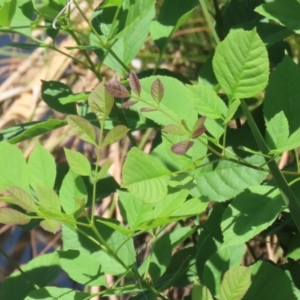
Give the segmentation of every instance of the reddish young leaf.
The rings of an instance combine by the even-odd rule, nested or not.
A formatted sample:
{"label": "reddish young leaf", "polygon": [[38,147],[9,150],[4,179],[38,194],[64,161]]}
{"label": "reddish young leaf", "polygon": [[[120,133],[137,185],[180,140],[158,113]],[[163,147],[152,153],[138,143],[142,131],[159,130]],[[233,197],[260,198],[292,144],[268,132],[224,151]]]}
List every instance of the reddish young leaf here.
{"label": "reddish young leaf", "polygon": [[127,91],[126,87],[119,82],[117,81],[111,81],[107,83],[106,82],[105,86],[108,92],[113,96],[117,98],[126,98],[130,97],[130,93]]}
{"label": "reddish young leaf", "polygon": [[127,108],[136,104],[138,101],[134,101],[128,100],[130,101],[127,101],[123,103],[122,104],[120,107],[121,108]]}
{"label": "reddish young leaf", "polygon": [[151,94],[154,100],[158,102],[159,103],[162,99],[164,95],[164,88],[163,84],[160,79],[157,78],[153,83],[151,87]]}
{"label": "reddish young leaf", "polygon": [[187,131],[181,127],[177,125],[173,124],[168,124],[170,125],[166,125],[162,130],[163,131],[170,134],[177,135],[186,135],[187,133]]}
{"label": "reddish young leaf", "polygon": [[129,85],[130,83],[131,90],[139,96],[140,96],[141,89],[140,82],[137,76],[132,72],[130,72],[129,79]]}
{"label": "reddish young leaf", "polygon": [[193,133],[192,131],[191,137],[194,139],[198,137],[203,134],[206,130],[205,125],[204,127],[204,123],[206,119],[206,117],[200,117],[195,123],[193,129]]}
{"label": "reddish young leaf", "polygon": [[183,155],[192,147],[194,143],[193,141],[186,140],[181,142],[180,142],[172,146],[171,151],[172,149],[172,152],[178,155]]}
{"label": "reddish young leaf", "polygon": [[155,108],[150,108],[144,107],[146,108],[141,108],[140,111],[143,112],[150,112],[157,111],[157,109]]}

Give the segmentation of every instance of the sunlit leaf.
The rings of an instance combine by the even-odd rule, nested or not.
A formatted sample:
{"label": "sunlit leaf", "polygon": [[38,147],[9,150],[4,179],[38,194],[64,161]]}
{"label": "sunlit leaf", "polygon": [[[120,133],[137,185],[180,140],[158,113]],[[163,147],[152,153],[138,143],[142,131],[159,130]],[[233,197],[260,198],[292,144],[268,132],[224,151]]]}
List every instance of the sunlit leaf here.
{"label": "sunlit leaf", "polygon": [[73,115],[69,115],[67,118],[68,123],[70,126],[73,132],[80,138],[85,141],[97,146],[95,129],[94,128],[87,120],[81,117]]}
{"label": "sunlit leaf", "polygon": [[71,170],[75,173],[82,176],[90,176],[91,174],[91,165],[89,161],[84,155],[77,151],[66,149],[68,148],[64,148],[64,151],[69,165]]}
{"label": "sunlit leaf", "polygon": [[113,107],[114,103],[114,99],[112,95],[108,92],[103,82],[102,82],[90,93],[89,97],[88,102],[91,109],[96,115],[98,119],[98,120],[103,121],[107,118],[111,111]]}
{"label": "sunlit leaf", "polygon": [[227,271],[225,274],[221,285],[220,294],[222,300],[241,300],[249,288],[251,283],[251,273],[249,268],[242,266],[237,266]]}
{"label": "sunlit leaf", "polygon": [[231,100],[239,98],[246,98],[254,96],[263,90],[267,86],[269,75],[269,67],[268,54],[264,44],[257,33],[255,29],[251,31],[237,30],[231,31],[225,39],[218,44],[213,60],[213,68],[218,81],[222,88]]}
{"label": "sunlit leaf", "polygon": [[123,125],[117,125],[117,126],[111,129],[106,136],[103,143],[104,146],[113,144],[114,143],[120,140],[124,137],[125,137],[127,133],[130,129]]}
{"label": "sunlit leaf", "polygon": [[144,153],[140,150],[136,148],[132,148],[129,152],[125,161],[123,169],[123,186],[127,188],[131,193],[146,202],[151,203],[162,201],[166,197],[168,188],[167,189],[168,178],[170,171],[163,166],[159,164],[157,160]]}
{"label": "sunlit leaf", "polygon": [[30,195],[20,188],[12,186],[13,187],[8,187],[7,186],[6,191],[13,200],[15,203],[24,209],[31,212],[35,212],[37,209],[35,202]]}
{"label": "sunlit leaf", "polygon": [[55,191],[47,187],[43,186],[38,186],[36,189],[36,191],[40,206],[46,211],[57,214],[59,214],[61,213],[61,209],[60,202],[58,196]]}
{"label": "sunlit leaf", "polygon": [[45,230],[50,232],[54,234],[58,232],[61,228],[61,223],[55,220],[51,220],[48,219],[44,220],[40,222],[40,226]]}
{"label": "sunlit leaf", "polygon": [[192,300],[213,300],[213,297],[212,297],[210,292],[207,287],[202,284],[198,282],[196,282],[193,287],[192,292]]}
{"label": "sunlit leaf", "polygon": [[29,223],[31,219],[30,217],[20,212],[13,209],[6,207],[2,207],[4,208],[0,208],[0,223],[3,224],[10,224],[23,225]]}
{"label": "sunlit leaf", "polygon": [[34,149],[31,153],[28,160],[28,164],[30,181],[30,184],[34,190],[39,186],[46,186],[50,188],[53,188],[55,180],[56,174],[56,166],[54,157],[50,153],[50,152],[43,147],[37,142]]}
{"label": "sunlit leaf", "polygon": [[212,88],[206,85],[201,85],[200,84],[196,85],[186,86],[189,90],[190,96],[193,104],[196,110],[200,115],[213,119],[224,119],[227,113],[227,108],[224,102],[217,94]]}

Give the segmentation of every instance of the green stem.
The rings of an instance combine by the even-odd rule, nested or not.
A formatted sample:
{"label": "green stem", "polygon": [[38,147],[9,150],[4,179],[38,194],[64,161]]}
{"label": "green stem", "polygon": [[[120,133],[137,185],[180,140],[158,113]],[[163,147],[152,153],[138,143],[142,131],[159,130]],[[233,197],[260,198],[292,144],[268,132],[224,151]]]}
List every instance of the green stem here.
{"label": "green stem", "polygon": [[[278,166],[274,160],[272,160],[267,162],[269,168],[285,202],[289,209],[295,223],[300,233],[300,218],[299,220],[300,212],[300,204],[298,200],[293,193],[287,182],[285,178],[279,169]],[[266,155],[269,153],[269,149],[256,124],[247,105],[244,100],[240,100],[241,102],[241,106],[246,117],[251,130],[254,137],[262,153]]]}
{"label": "green stem", "polygon": [[217,45],[220,41],[219,38],[214,27],[213,23],[211,19],[211,16],[209,12],[207,7],[206,2],[205,0],[199,0],[200,4],[201,8],[202,7],[204,15],[207,21],[209,27],[216,43]]}

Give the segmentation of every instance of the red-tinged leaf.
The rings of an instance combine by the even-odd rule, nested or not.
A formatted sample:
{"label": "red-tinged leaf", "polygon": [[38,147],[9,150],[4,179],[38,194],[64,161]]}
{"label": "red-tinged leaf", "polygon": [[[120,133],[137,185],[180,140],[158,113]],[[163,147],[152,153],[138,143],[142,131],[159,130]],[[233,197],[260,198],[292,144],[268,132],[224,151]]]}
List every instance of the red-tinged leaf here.
{"label": "red-tinged leaf", "polygon": [[171,151],[172,149],[172,152],[178,155],[183,155],[193,146],[194,142],[192,141],[185,140],[185,141],[180,142],[172,146]]}
{"label": "red-tinged leaf", "polygon": [[159,103],[162,99],[164,95],[164,88],[163,84],[160,79],[157,78],[153,83],[151,87],[151,94],[154,100],[158,102]]}
{"label": "red-tinged leaf", "polygon": [[61,223],[55,220],[46,220],[48,219],[44,220],[40,222],[40,226],[45,230],[50,232],[54,234],[58,232],[61,228]]}
{"label": "red-tinged leaf", "polygon": [[127,108],[136,104],[138,101],[133,101],[129,100],[131,101],[127,101],[123,103],[122,104],[120,107],[121,108]]}
{"label": "red-tinged leaf", "polygon": [[37,207],[32,197],[19,187],[11,186],[12,187],[7,187],[6,190],[9,195],[15,203],[24,209],[28,211],[34,212],[37,211]]}
{"label": "red-tinged leaf", "polygon": [[140,96],[141,89],[140,82],[137,76],[132,72],[130,72],[129,79],[129,85],[130,83],[131,90],[139,96]]}
{"label": "red-tinged leaf", "polygon": [[186,135],[187,133],[187,131],[183,128],[177,125],[173,124],[168,124],[170,125],[167,125],[161,130],[167,133],[180,136],[182,135]]}
{"label": "red-tinged leaf", "polygon": [[106,136],[103,143],[104,146],[112,144],[118,141],[124,137],[130,129],[123,125],[117,125],[117,126],[111,129]]}
{"label": "red-tinged leaf", "polygon": [[206,130],[205,126],[204,128],[204,123],[206,119],[206,117],[200,117],[195,123],[193,128],[193,132],[192,132],[191,136],[193,139],[198,137],[202,135]]}
{"label": "red-tinged leaf", "polygon": [[0,223],[5,224],[24,225],[29,223],[31,219],[30,217],[20,212],[10,208],[6,207],[0,209]]}
{"label": "red-tinged leaf", "polygon": [[155,108],[150,108],[144,107],[146,108],[141,108],[140,111],[143,112],[150,112],[157,111],[157,109]]}
{"label": "red-tinged leaf", "polygon": [[192,133],[191,137],[194,139],[200,136],[204,133],[205,133],[206,129],[204,126],[200,128],[199,128],[195,131]]}
{"label": "red-tinged leaf", "polygon": [[117,98],[126,98],[130,97],[130,94],[124,85],[117,81],[111,81],[107,83],[106,82],[105,86],[108,92],[113,96]]}

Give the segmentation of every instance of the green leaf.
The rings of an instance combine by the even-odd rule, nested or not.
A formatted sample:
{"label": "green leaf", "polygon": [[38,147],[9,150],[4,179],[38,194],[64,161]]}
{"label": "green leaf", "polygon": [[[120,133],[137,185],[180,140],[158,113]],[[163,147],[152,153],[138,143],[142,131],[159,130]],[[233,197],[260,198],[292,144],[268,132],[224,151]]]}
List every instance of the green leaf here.
{"label": "green leaf", "polygon": [[108,92],[102,81],[90,94],[88,100],[89,105],[91,109],[96,115],[98,119],[98,120],[102,121],[106,120],[112,109],[114,104],[114,99],[112,95]]}
{"label": "green leaf", "polygon": [[59,265],[59,261],[57,253],[53,251],[53,253],[38,256],[33,259],[24,266],[22,266],[22,269],[25,274],[28,274],[28,280],[24,280],[24,276],[17,270],[4,280],[0,293],[0,299],[24,299],[28,295],[30,291],[36,290],[35,284],[41,288],[50,284],[51,284],[58,275],[61,270]]}
{"label": "green leaf", "polygon": [[40,222],[40,226],[45,230],[50,232],[54,234],[58,232],[61,228],[61,224],[60,222],[55,220],[46,219]]}
{"label": "green leaf", "polygon": [[233,268],[226,272],[223,278],[222,285],[221,283],[220,295],[222,300],[241,300],[249,288],[251,284],[251,273],[249,268],[241,266],[238,266]]}
{"label": "green leaf", "polygon": [[180,135],[180,136],[188,134],[188,133],[184,127],[182,126],[181,126],[174,124],[169,124],[165,126],[164,126],[162,130],[162,131],[167,133],[170,134],[176,135]]}
{"label": "green leaf", "polygon": [[86,187],[81,177],[76,174],[70,170],[66,175],[63,180],[59,193],[60,202],[62,207],[66,214],[70,215],[75,213],[79,211],[80,212],[84,207],[87,202],[87,192]]}
{"label": "green leaf", "polygon": [[87,92],[81,92],[83,93],[72,94],[65,97],[59,98],[59,102],[64,105],[70,103],[75,103],[80,101],[84,101],[88,100],[89,94],[85,93]]}
{"label": "green leaf", "polygon": [[127,133],[130,129],[123,125],[117,125],[117,126],[110,130],[107,134],[104,140],[103,145],[103,146],[110,145],[120,140],[124,137],[125,137]]}
{"label": "green leaf", "polygon": [[136,104],[131,109],[140,111],[141,108],[148,108],[150,109],[157,108],[157,103],[152,97],[151,92],[151,88],[152,84],[155,79],[159,78],[162,83],[164,87],[164,96],[163,100],[159,104],[159,110],[145,113],[148,118],[163,126],[170,124],[174,124],[182,126],[181,121],[182,119],[186,120],[188,128],[192,129],[194,124],[198,118],[197,113],[192,104],[190,99],[189,92],[186,86],[176,79],[170,77],[160,76],[153,76],[141,79],[141,100]]}
{"label": "green leaf", "polygon": [[71,89],[66,85],[60,82],[56,81],[42,81],[42,98],[45,103],[51,108],[59,112],[66,114],[77,114],[76,107],[75,103],[71,103],[64,105],[60,103],[59,99],[68,96],[72,93]]}
{"label": "green leaf", "polygon": [[[214,166],[211,164],[202,167],[200,174],[196,178],[197,188],[202,195],[207,196],[211,200],[222,202],[227,200],[237,195],[248,187],[260,184],[265,178],[268,172],[253,169],[244,165],[243,165],[229,161],[222,161]],[[261,166],[265,162],[263,157],[255,155],[245,159],[245,162],[255,166]]]}
{"label": "green leaf", "polygon": [[31,219],[30,217],[20,212],[13,209],[6,207],[2,207],[4,208],[0,208],[0,223],[3,224],[23,225],[29,223]]}
{"label": "green leaf", "polygon": [[202,281],[209,289],[213,296],[219,298],[221,283],[221,281],[225,273],[231,268],[240,265],[245,251],[245,247],[242,243],[241,245],[231,246],[227,246],[223,245],[217,252],[213,253],[205,263],[202,277]]}
{"label": "green leaf", "polygon": [[60,202],[58,196],[54,190],[48,187],[44,186],[37,186],[35,192],[36,190],[37,198],[38,196],[40,206],[47,212],[53,213],[55,214],[59,214],[61,213],[61,209]]}
{"label": "green leaf", "polygon": [[185,219],[194,215],[198,215],[203,212],[204,212],[207,207],[208,203],[204,200],[194,198],[186,201],[188,194],[187,190],[182,189],[182,190],[168,194],[164,201],[153,203],[146,203],[142,200],[128,193],[118,191],[120,199],[120,208],[123,216],[129,224],[131,229],[149,229],[164,225],[179,220]]}
{"label": "green leaf", "polygon": [[87,299],[91,296],[90,294],[74,290],[74,289],[55,287],[51,286],[53,287],[48,287],[37,289],[39,290],[34,290],[29,293],[29,296],[26,297],[25,300],[38,300],[36,299],[50,300],[57,299],[72,300],[76,299],[77,300],[83,300]]}
{"label": "green leaf", "polygon": [[[34,43],[25,43],[17,42],[14,42],[7,44],[7,46],[12,47],[19,48],[17,49],[31,50],[31,51],[36,49],[42,47],[42,45]],[[0,13],[1,15],[1,11]]]}
{"label": "green leaf", "polygon": [[38,143],[37,143],[34,149],[30,155],[28,161],[29,176],[30,178],[30,184],[35,191],[38,186],[44,186],[48,187],[52,189],[54,185],[56,174],[56,166],[54,158],[47,150]]}
{"label": "green leaf", "polygon": [[168,233],[163,236],[157,241],[155,242],[154,246],[150,255],[149,269],[149,273],[151,277],[154,282],[156,281],[163,275],[167,268],[171,260],[172,252],[172,250],[170,238],[170,233]]}
{"label": "green leaf", "polygon": [[289,128],[288,121],[285,116],[283,111],[281,111],[273,117],[266,125],[267,125],[267,131],[266,140],[267,144],[270,149],[276,149],[281,147],[287,145],[287,142],[289,134]]}
{"label": "green leaf", "polygon": [[35,3],[35,8],[41,16],[45,17],[47,19],[54,20],[55,18],[67,3],[67,1],[65,0],[57,0],[55,1],[42,1],[42,3],[36,3],[36,1],[33,1],[34,5]]}
{"label": "green leaf", "polygon": [[162,53],[169,42],[173,33],[181,26],[190,15],[199,2],[196,0],[189,1],[171,0],[165,0],[159,10],[159,13],[156,20],[152,21],[150,29],[151,36],[159,50]]}
{"label": "green leaf", "polygon": [[64,126],[67,125],[67,122],[63,120],[57,120],[53,119],[53,120],[42,121],[38,122],[23,123],[23,124],[10,127],[1,131],[0,134],[0,141],[4,141],[8,140],[11,144],[13,144],[44,134],[56,129]]}
{"label": "green leaf", "polygon": [[68,148],[64,148],[65,154],[69,165],[71,170],[75,173],[82,176],[90,176],[91,174],[91,165],[88,159],[82,154],[77,151],[66,149]]}
{"label": "green leaf", "polygon": [[266,3],[261,5],[255,9],[255,11],[268,18],[273,21],[276,21],[299,34],[300,32],[299,16],[300,12],[300,5],[299,1],[295,0],[277,0],[270,3]]}
{"label": "green leaf", "polygon": [[17,0],[10,0],[6,1],[3,1],[3,3],[0,8],[0,26],[6,27],[10,27],[10,24],[13,18],[16,11],[17,4]]}
{"label": "green leaf", "polygon": [[233,117],[240,105],[240,103],[239,99],[235,99],[237,100],[233,100],[229,105],[225,121],[225,123],[229,122]]}
{"label": "green leaf", "polygon": [[224,132],[224,128],[223,121],[220,119],[215,119],[217,120],[211,119],[206,119],[205,123],[205,127],[210,134],[215,138],[218,140],[219,140],[221,136],[222,136]]}
{"label": "green leaf", "polygon": [[[91,229],[86,227],[81,227],[81,232],[77,232],[67,226],[63,226],[62,235],[63,243],[65,252],[69,249],[78,250],[81,252],[86,253],[97,259],[101,265],[101,271],[108,274],[114,275],[118,275],[122,274],[126,271],[123,266],[124,265],[129,268],[131,268],[135,262],[135,252],[133,246],[133,241],[119,231],[108,226],[102,223],[100,217],[95,217],[95,225],[97,232],[101,234],[102,238],[113,252],[117,260],[103,251],[101,245],[97,242],[99,239]],[[110,219],[105,219],[105,221],[109,221],[122,228],[124,228],[118,221]],[[79,219],[80,222],[85,222],[85,219]],[[123,265],[119,263],[121,259]]]}
{"label": "green leaf", "polygon": [[89,286],[106,286],[105,276],[101,270],[101,263],[94,257],[86,253],[79,250],[68,250],[64,251],[58,252],[60,259],[60,264],[62,268],[69,276],[71,278],[75,281],[81,284]]}
{"label": "green leaf", "polygon": [[256,32],[256,30],[248,31],[239,30],[237,31],[231,31],[225,39],[218,44],[213,60],[213,68],[218,81],[222,88],[231,100],[239,98],[248,98],[257,94],[265,88],[268,82],[269,70],[268,53],[262,41]]}
{"label": "green leaf", "polygon": [[250,266],[252,278],[252,283],[249,289],[246,294],[243,298],[243,300],[263,300],[267,299],[278,300],[287,299],[296,300],[295,296],[292,289],[292,284],[288,276],[283,271],[267,262],[259,261],[254,264]]}
{"label": "green leaf", "polygon": [[120,6],[122,4],[123,0],[105,0],[104,2],[100,4],[101,9],[102,8],[107,7]]}
{"label": "green leaf", "polygon": [[95,179],[97,181],[103,178],[108,171],[111,166],[114,163],[110,161],[106,161],[102,166],[99,172],[96,174]]}
{"label": "green leaf", "polygon": [[290,134],[294,133],[300,126],[300,120],[299,116],[300,106],[300,102],[298,101],[300,96],[300,91],[298,87],[300,84],[300,68],[294,63],[292,59],[286,56],[283,60],[277,67],[270,77],[270,81],[266,90],[265,98],[263,104],[264,111],[264,115],[267,124],[278,112],[282,111],[287,119],[289,124]]}
{"label": "green leaf", "polygon": [[144,201],[148,203],[153,203],[158,202],[164,200],[167,195],[168,190],[167,186],[168,182],[168,178],[171,172],[167,169],[158,163],[157,160],[151,157],[140,150],[136,148],[132,148],[129,152],[125,161],[123,169],[123,186],[127,188],[131,193]]}
{"label": "green leaf", "polygon": [[226,209],[223,216],[221,225],[224,237],[224,242],[229,245],[234,245],[241,244],[249,240],[271,225],[283,208],[284,203],[280,195],[276,189],[274,192],[274,188],[269,186],[255,186],[236,197]]}
{"label": "green leaf", "polygon": [[300,145],[300,128],[293,133],[293,135],[292,133],[286,142],[286,144],[279,147],[275,150],[274,151],[270,151],[271,153],[276,152],[281,153],[285,151],[287,151],[298,148]]}
{"label": "green leaf", "polygon": [[299,233],[295,235],[290,239],[289,244],[288,250],[286,256],[286,258],[290,258],[296,261],[300,259],[300,235]]}
{"label": "green leaf", "polygon": [[[123,67],[128,65],[140,50],[148,35],[151,22],[155,16],[155,0],[148,0],[138,1],[124,0],[122,3],[122,9],[119,11],[117,19],[114,19],[114,13],[108,12],[106,13],[107,8],[102,9],[96,18],[93,19],[100,25],[102,33],[104,32],[102,39],[106,40],[111,46],[111,52],[107,53],[105,48],[100,57],[104,60],[105,64],[115,70],[121,75],[128,71]],[[90,44],[92,45],[99,46],[99,39],[93,34],[90,39]],[[110,17],[106,16],[111,13]],[[114,51],[114,55],[110,54]],[[116,59],[117,56],[119,60]]]}
{"label": "green leaf", "polygon": [[8,187],[7,186],[6,191],[13,200],[15,204],[19,205],[21,207],[26,210],[31,212],[35,212],[37,211],[37,207],[35,203],[35,202],[30,195],[20,188],[12,186],[13,187]]}
{"label": "green leaf", "polygon": [[220,99],[214,90],[210,87],[206,85],[202,85],[198,84],[199,85],[187,86],[190,93],[191,100],[196,110],[199,114],[208,118],[215,119],[224,119],[227,113],[227,108],[223,100]]}
{"label": "green leaf", "polygon": [[87,142],[92,144],[97,147],[96,136],[95,130],[93,126],[85,119],[81,117],[73,115],[69,115],[67,118],[68,123],[75,134],[83,140]]}
{"label": "green leaf", "polygon": [[14,29],[14,33],[19,33],[27,37],[31,38],[31,28],[33,20],[34,9],[31,1],[25,0],[16,0],[18,1],[12,0],[8,1],[2,0],[2,7],[3,9],[1,17],[0,16],[1,21],[8,22],[10,21],[9,27]]}
{"label": "green leaf", "polygon": [[29,193],[29,173],[27,164],[23,154],[20,149],[15,146],[2,142],[0,145],[0,171],[1,169],[0,176],[0,190],[4,191],[7,186],[15,186],[20,188]]}
{"label": "green leaf", "polygon": [[212,298],[210,291],[202,284],[198,282],[195,282],[192,291],[192,300],[213,300],[213,296]]}

